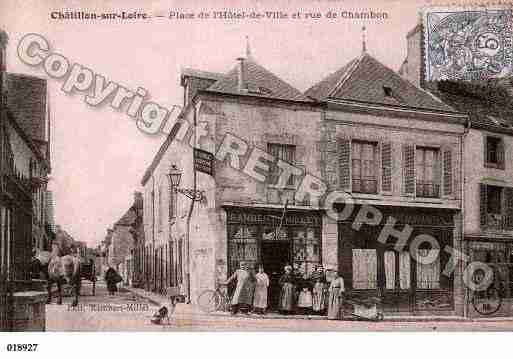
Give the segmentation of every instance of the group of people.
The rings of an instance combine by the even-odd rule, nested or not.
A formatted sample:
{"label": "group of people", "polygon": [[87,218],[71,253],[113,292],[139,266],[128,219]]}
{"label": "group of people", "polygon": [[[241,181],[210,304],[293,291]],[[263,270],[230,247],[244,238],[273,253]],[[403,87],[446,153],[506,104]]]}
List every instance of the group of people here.
{"label": "group of people", "polygon": [[[283,274],[279,280],[280,291],[278,309],[283,314],[311,314],[327,315],[328,319],[341,319],[341,307],[343,303],[343,295],[345,290],[344,281],[340,273],[335,272],[328,280],[323,265],[318,265],[310,275],[301,272],[298,267],[286,265]],[[254,274],[246,262],[241,262],[238,270],[227,280],[226,284],[236,282],[236,286],[233,294],[231,306],[232,315],[240,311],[246,313],[252,310],[255,314],[264,314],[268,306],[268,292],[270,281],[262,265],[258,265],[258,273]]]}
{"label": "group of people", "polygon": [[240,268],[234,272],[232,276],[227,280],[226,285],[236,280],[236,287],[232,297],[231,310],[232,314],[238,313],[239,311],[247,313],[252,309],[254,313],[260,314],[264,314],[268,305],[268,288],[270,284],[269,278],[265,272],[262,265],[258,265],[258,273],[255,275],[245,262],[240,262]]}

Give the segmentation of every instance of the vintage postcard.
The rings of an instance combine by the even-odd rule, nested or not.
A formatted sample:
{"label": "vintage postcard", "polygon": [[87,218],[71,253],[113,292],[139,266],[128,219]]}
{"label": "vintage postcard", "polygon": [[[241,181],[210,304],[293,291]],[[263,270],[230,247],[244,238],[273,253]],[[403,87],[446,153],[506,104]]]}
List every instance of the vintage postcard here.
{"label": "vintage postcard", "polygon": [[[1,0],[0,9],[0,332],[392,331],[510,331],[513,327],[513,9],[510,3],[439,2],[395,0],[241,1]],[[37,345],[15,341],[0,349],[6,352],[37,351]]]}

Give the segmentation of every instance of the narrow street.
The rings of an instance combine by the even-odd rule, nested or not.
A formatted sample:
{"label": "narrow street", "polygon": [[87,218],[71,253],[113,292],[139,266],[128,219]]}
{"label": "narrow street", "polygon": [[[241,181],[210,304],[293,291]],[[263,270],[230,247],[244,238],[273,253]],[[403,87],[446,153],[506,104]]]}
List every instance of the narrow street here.
{"label": "narrow street", "polygon": [[114,296],[109,296],[103,283],[99,282],[96,288],[96,296],[92,296],[92,288],[89,283],[84,283],[80,300],[80,304],[75,310],[70,307],[71,297],[64,297],[63,305],[57,305],[55,297],[52,304],[46,306],[46,331],[216,331],[270,331],[378,331],[513,331],[513,320],[492,319],[476,321],[450,320],[436,321],[401,321],[385,320],[381,322],[353,321],[333,321],[322,319],[295,319],[285,318],[274,319],[240,314],[234,317],[223,314],[214,314],[208,315],[189,310],[189,305],[179,305],[176,311],[171,317],[170,324],[160,325],[155,325],[150,322],[151,316],[159,308],[155,304],[124,289],[119,292]]}
{"label": "narrow street", "polygon": [[83,282],[79,302],[79,306],[75,308],[71,308],[72,297],[63,297],[63,304],[58,306],[56,296],[53,297],[52,304],[46,305],[46,331],[136,331],[159,330],[159,327],[151,324],[150,320],[151,316],[158,308],[145,299],[136,297],[131,293],[122,289],[114,296],[109,296],[104,283],[99,281],[96,286],[96,295],[92,297],[92,285],[88,282]]}

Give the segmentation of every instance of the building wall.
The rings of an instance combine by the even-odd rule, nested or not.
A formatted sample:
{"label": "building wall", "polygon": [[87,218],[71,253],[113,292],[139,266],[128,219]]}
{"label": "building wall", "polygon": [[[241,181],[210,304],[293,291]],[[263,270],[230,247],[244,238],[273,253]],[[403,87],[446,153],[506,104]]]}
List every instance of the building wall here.
{"label": "building wall", "polygon": [[[322,176],[332,189],[338,188],[339,179],[337,145],[337,139],[349,139],[369,141],[381,143],[390,142],[392,146],[392,192],[385,192],[381,191],[375,195],[369,195],[353,193],[354,197],[358,198],[396,202],[409,202],[422,207],[423,202],[456,208],[460,208],[461,188],[461,139],[464,129],[463,125],[453,124],[445,122],[433,122],[395,117],[391,115],[387,117],[371,115],[332,111],[326,114],[327,121],[324,129],[322,148],[324,153],[324,159],[326,166],[326,171]],[[403,187],[403,169],[402,144],[414,144],[418,146],[424,146],[450,150],[452,154],[452,194],[448,196],[441,195],[440,198],[426,200],[418,198],[414,195],[405,195]],[[378,175],[378,181],[382,180]]]}
{"label": "building wall", "polygon": [[[217,100],[209,98],[201,102],[198,118],[199,133],[206,134],[199,139],[199,147],[213,153],[217,152],[228,134],[243,140],[249,148],[244,155],[240,156],[238,165],[228,158],[224,161],[215,160],[215,180],[203,173],[198,173],[198,188],[206,189],[207,203],[205,207],[199,206],[193,220],[191,232],[191,266],[196,277],[192,279],[192,287],[198,294],[201,289],[215,287],[215,282],[227,280],[228,272],[228,260],[226,212],[222,206],[228,204],[253,207],[263,206],[280,210],[283,206],[285,199],[289,199],[289,209],[301,203],[294,202],[294,191],[290,189],[281,192],[270,184],[248,175],[249,171],[245,167],[252,150],[256,148],[267,152],[267,143],[296,145],[296,166],[308,173],[317,176],[321,173],[319,152],[314,151],[320,135],[321,112],[315,109],[274,103],[261,104],[254,101],[221,99]],[[295,187],[299,187],[299,182],[296,178]],[[260,174],[266,175],[265,168]],[[210,271],[215,264],[215,272]]]}
{"label": "building wall", "polygon": [[[481,232],[480,223],[480,206],[479,185],[480,183],[504,187],[513,187],[513,165],[511,160],[513,157],[513,137],[508,135],[493,133],[482,130],[471,129],[466,137],[464,154],[465,158],[465,217],[464,221],[465,225],[465,234],[475,234]],[[490,168],[485,166],[484,152],[486,136],[490,135],[503,138],[504,147],[505,169]],[[513,234],[513,231],[502,231],[508,233]]]}
{"label": "building wall", "polygon": [[[240,102],[225,100],[216,101],[209,98],[196,104],[196,109],[187,112],[185,120],[193,124],[195,110],[197,118],[196,147],[215,153],[225,136],[229,133],[247,141],[249,148],[257,147],[267,152],[267,143],[293,144],[297,146],[297,154],[298,166],[317,176],[320,176],[320,157],[313,149],[318,141],[321,116],[320,112],[297,107],[278,105],[259,105],[254,102]],[[226,215],[222,205],[228,203],[235,203],[243,205],[270,205],[280,209],[285,198],[279,198],[278,191],[266,184],[252,178],[239,169],[232,168],[225,162],[216,161],[214,178],[201,172],[196,173],[197,188],[204,191],[205,201],[194,203],[191,219],[190,235],[191,298],[194,300],[203,289],[216,287],[216,281],[227,279],[227,242]],[[177,217],[167,223],[169,195],[167,175],[171,164],[175,164],[183,172],[180,188],[193,188],[192,149],[189,143],[194,143],[194,137],[184,129],[168,148],[144,188],[145,207],[144,214],[144,222],[146,245],[159,247],[171,240],[176,249],[177,240],[185,240],[191,200],[179,193],[177,199]],[[163,226],[159,231],[158,223],[159,188],[163,188],[160,195],[164,197]],[[250,151],[240,159],[240,164],[245,165]],[[293,205],[293,191],[288,191],[287,195]],[[182,271],[186,272],[185,252]],[[153,191],[153,205],[150,205]]]}
{"label": "building wall", "polygon": [[[192,148],[187,144],[193,130],[184,124],[183,129],[171,143],[160,159],[158,164],[153,171],[150,178],[144,183],[142,192],[144,200],[143,208],[144,252],[142,256],[142,265],[144,269],[143,280],[147,288],[153,290],[163,290],[157,287],[162,283],[164,287],[171,286],[183,286],[185,282],[184,275],[186,269],[185,262],[185,251],[186,219],[190,204],[190,200],[181,194],[175,195],[174,216],[170,216],[170,207],[172,203],[171,187],[168,176],[171,165],[175,165],[182,173],[180,187],[185,188],[192,188]],[[163,263],[163,281],[160,280],[160,263]],[[192,113],[184,121],[189,119],[192,124]],[[174,255],[172,259],[169,254],[170,249]],[[180,257],[183,259],[181,265],[178,260]],[[159,257],[163,251],[163,258]],[[178,281],[172,280],[171,276]]]}
{"label": "building wall", "polygon": [[[390,141],[392,152],[391,191],[383,191],[378,183],[378,193],[374,194],[350,193],[356,203],[377,206],[398,206],[418,208],[436,208],[453,210],[453,223],[454,227],[451,247],[461,252],[461,243],[462,239],[461,228],[461,202],[462,184],[461,180],[462,162],[462,140],[465,128],[462,124],[452,124],[447,121],[428,121],[420,119],[407,119],[394,116],[376,116],[369,114],[360,114],[337,111],[331,111],[326,114],[326,122],[323,131],[323,141],[320,146],[325,166],[323,178],[329,185],[331,190],[339,188],[340,178],[337,139],[344,139],[376,142],[381,145]],[[452,168],[452,193],[445,197],[441,186],[439,198],[418,198],[415,193],[411,194],[404,194],[404,175],[403,144],[440,148],[440,152],[447,150],[451,150]],[[338,261],[339,239],[343,242],[345,238],[339,237],[335,223],[331,223],[330,229],[323,232],[323,250],[331,254],[335,253],[334,263]],[[454,313],[463,314],[463,292],[461,272],[462,268],[456,267],[453,275],[454,301]],[[378,182],[382,181],[382,171],[378,170]],[[442,171],[440,167],[440,183],[442,183]],[[381,167],[379,155],[377,167]]]}
{"label": "building wall", "polygon": [[122,225],[115,225],[114,230],[112,234],[112,240],[110,258],[111,264],[118,268],[125,261],[125,257],[128,256],[133,245],[133,238],[130,232],[130,227]]}

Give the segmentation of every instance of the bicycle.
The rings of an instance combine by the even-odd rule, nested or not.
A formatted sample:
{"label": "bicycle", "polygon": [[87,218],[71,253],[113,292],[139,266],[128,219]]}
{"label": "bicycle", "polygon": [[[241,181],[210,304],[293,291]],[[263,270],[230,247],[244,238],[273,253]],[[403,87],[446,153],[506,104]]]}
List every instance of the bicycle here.
{"label": "bicycle", "polygon": [[200,309],[205,313],[210,313],[221,310],[228,311],[231,303],[231,296],[228,295],[227,290],[222,291],[219,287],[227,285],[223,283],[219,283],[215,290],[208,289],[201,292],[197,299],[197,303]]}
{"label": "bicycle", "polygon": [[502,302],[502,296],[499,290],[492,287],[485,290],[479,291],[474,291],[472,297],[471,302],[474,308],[479,314],[484,315],[491,315],[497,312],[501,308]]}

